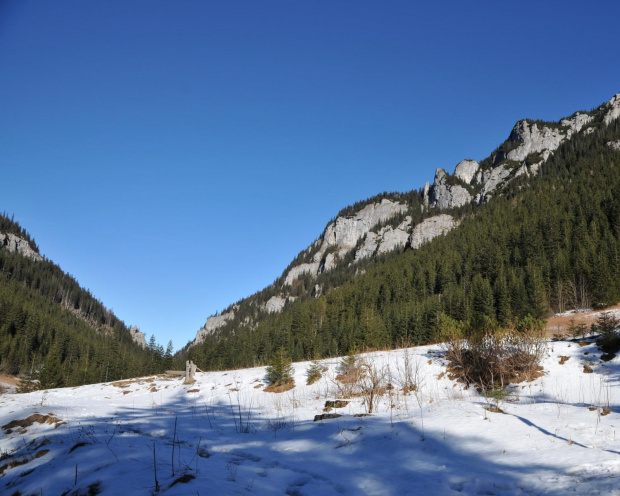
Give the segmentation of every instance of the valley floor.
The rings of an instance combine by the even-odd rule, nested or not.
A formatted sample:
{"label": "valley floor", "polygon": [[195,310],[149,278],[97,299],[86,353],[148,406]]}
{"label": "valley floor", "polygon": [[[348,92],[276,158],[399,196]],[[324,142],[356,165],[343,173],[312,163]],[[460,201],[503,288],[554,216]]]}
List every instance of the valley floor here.
{"label": "valley floor", "polygon": [[[317,383],[306,387],[307,362],[294,364],[296,387],[281,394],[265,393],[265,368],[197,374],[196,383],[185,386],[179,378],[153,377],[73,388],[0,396],[0,493],[10,495],[164,494],[169,495],[398,495],[407,494],[432,495],[469,494],[502,495],[543,494],[620,495],[620,356],[603,363],[595,343],[549,342],[544,375],[535,381],[512,386],[512,396],[498,405],[504,413],[492,413],[486,410],[490,403],[472,388],[468,389],[448,377],[441,347],[430,346],[370,354],[362,356],[394,386],[377,398],[372,416],[355,416],[368,412],[368,398],[354,396],[330,411],[341,417],[314,421],[324,412],[326,401],[341,399],[343,385],[336,380],[339,359],[322,361],[328,369]],[[415,392],[403,393],[407,357],[418,388]]]}

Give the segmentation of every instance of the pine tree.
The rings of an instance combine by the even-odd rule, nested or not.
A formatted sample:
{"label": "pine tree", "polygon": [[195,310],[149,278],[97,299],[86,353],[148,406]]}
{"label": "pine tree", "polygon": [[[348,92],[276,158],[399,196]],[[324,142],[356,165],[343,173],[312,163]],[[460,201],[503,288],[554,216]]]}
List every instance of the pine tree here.
{"label": "pine tree", "polygon": [[266,369],[268,381],[275,385],[290,383],[293,379],[293,368],[289,357],[285,349],[281,347],[272,358],[269,362],[269,364]]}

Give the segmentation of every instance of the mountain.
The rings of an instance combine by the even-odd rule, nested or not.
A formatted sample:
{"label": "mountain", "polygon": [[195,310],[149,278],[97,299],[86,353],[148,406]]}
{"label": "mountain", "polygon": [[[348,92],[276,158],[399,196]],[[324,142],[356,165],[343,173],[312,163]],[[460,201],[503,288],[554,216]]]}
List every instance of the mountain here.
{"label": "mountain", "polygon": [[263,363],[282,345],[297,360],[334,355],[356,348],[391,347],[403,342],[423,343],[435,339],[442,315],[459,320],[472,329],[487,326],[515,326],[526,317],[542,318],[552,310],[616,302],[620,297],[616,276],[620,276],[618,181],[620,94],[593,110],[577,112],[555,123],[526,119],[517,122],[504,142],[483,161],[464,160],[457,164],[452,175],[438,168],[433,183],[406,193],[383,193],[343,209],[326,227],[322,234],[295,258],[272,285],[209,318],[182,354],[208,367],[235,367]]}
{"label": "mountain", "polygon": [[76,280],[55,264],[41,255],[38,247],[29,233],[7,214],[0,214],[0,372],[11,375],[22,374],[25,389],[67,386],[118,379],[158,371],[165,367],[163,350],[155,342],[147,348],[143,333],[134,328],[130,329],[87,290],[81,287]]}

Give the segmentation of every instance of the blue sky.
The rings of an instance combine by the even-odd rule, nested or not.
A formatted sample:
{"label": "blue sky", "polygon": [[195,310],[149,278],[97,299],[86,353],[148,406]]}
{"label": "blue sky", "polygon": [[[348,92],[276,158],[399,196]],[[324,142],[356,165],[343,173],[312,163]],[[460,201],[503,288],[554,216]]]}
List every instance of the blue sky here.
{"label": "blue sky", "polygon": [[462,158],[482,159],[507,137],[516,120],[527,117],[553,120],[598,105],[620,91],[619,2],[529,1],[512,2],[454,1],[427,2],[365,1],[63,1],[0,0],[0,210],[11,212],[36,239],[42,253],[73,275],[129,325],[136,325],[164,345],[171,339],[177,349],[193,338],[207,316],[273,282],[298,252],[312,242],[342,207],[380,192],[418,190],[439,166],[451,172]]}

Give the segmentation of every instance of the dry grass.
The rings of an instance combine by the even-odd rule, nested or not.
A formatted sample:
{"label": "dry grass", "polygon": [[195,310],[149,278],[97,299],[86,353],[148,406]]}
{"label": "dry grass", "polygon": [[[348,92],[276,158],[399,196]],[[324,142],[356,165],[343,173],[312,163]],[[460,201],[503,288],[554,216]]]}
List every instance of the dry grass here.
{"label": "dry grass", "polygon": [[562,365],[567,361],[568,361],[570,357],[561,355],[559,357],[559,364]]}
{"label": "dry grass", "polygon": [[19,420],[14,420],[1,427],[6,431],[7,434],[11,432],[13,428],[19,427],[25,429],[31,426],[35,423],[46,424],[54,424],[56,428],[64,424],[61,420],[53,416],[53,414],[44,415],[36,413],[29,416],[28,418]]}
{"label": "dry grass", "polygon": [[264,392],[277,393],[282,393],[290,390],[294,388],[295,384],[294,380],[291,380],[283,382],[278,381],[268,386],[263,389]]}

